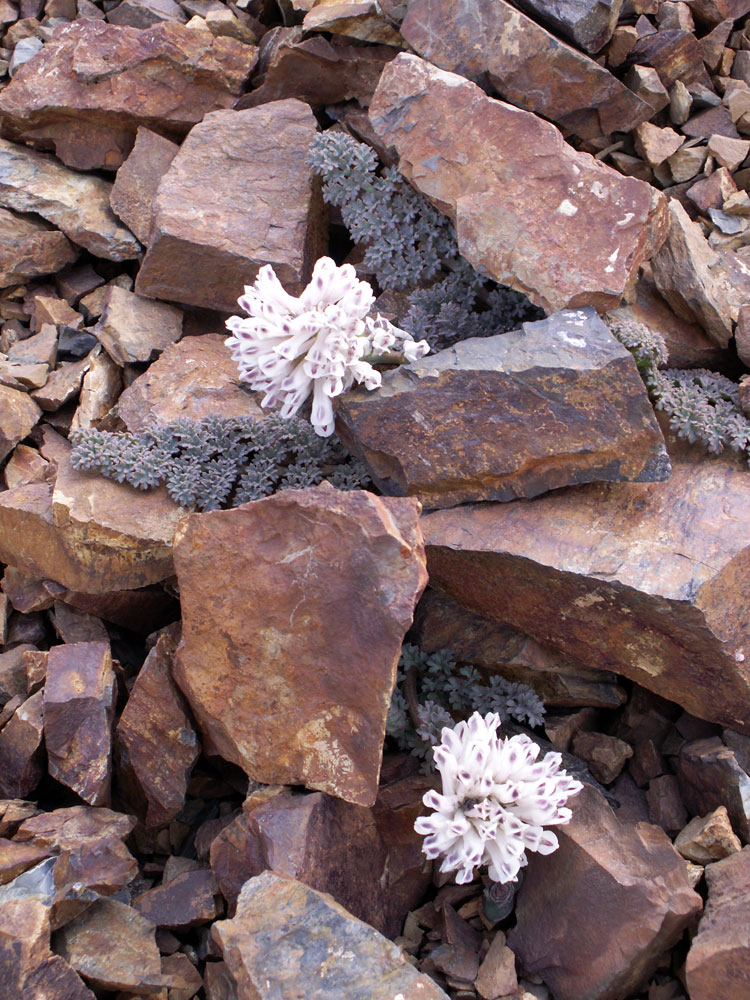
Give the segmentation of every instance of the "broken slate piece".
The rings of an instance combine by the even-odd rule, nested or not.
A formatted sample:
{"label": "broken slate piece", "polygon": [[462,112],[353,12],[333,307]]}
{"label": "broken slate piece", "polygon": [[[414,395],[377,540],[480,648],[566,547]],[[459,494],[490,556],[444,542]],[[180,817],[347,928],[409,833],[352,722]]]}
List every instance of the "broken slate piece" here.
{"label": "broken slate piece", "polygon": [[635,363],[592,308],[562,311],[542,321],[525,323],[521,330],[486,338],[474,338],[385,374],[381,388],[374,394],[360,387],[339,398],[340,434],[363,458],[375,483],[386,495],[415,496],[428,508],[441,508],[478,500],[506,500],[534,496],[563,486],[594,481],[660,481],[669,477],[670,467],[661,433]]}
{"label": "broken slate piece", "polygon": [[114,211],[136,235],[142,243],[147,244],[150,236],[153,212],[153,203],[160,180],[171,164],[179,148],[177,144],[144,127],[139,127],[132,152],[119,169],[110,196],[110,202]]}
{"label": "broken slate piece", "polygon": [[52,273],[76,259],[79,251],[64,234],[37,216],[29,214],[22,215],[0,208],[0,288],[23,282],[29,278]]}
{"label": "broken slate piece", "polygon": [[112,359],[120,365],[137,362],[146,362],[181,338],[183,326],[183,311],[165,303],[153,301],[113,284],[108,290],[104,303],[102,315],[93,331]]}

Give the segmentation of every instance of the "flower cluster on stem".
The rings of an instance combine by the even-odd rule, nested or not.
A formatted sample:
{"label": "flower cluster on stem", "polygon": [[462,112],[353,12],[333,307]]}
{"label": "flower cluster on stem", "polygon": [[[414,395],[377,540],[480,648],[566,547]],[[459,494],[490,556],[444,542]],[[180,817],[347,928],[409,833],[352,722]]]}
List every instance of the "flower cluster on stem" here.
{"label": "flower cluster on stem", "polygon": [[261,268],[253,285],[247,287],[238,302],[247,317],[232,316],[226,324],[232,335],[226,341],[240,370],[240,376],[253,390],[265,392],[262,407],[281,405],[281,417],[292,417],[312,394],[311,423],[320,437],[332,435],[334,427],[333,399],[357,382],[373,390],[381,385],[381,375],[370,361],[413,361],[429,352],[426,341],[415,342],[409,333],[399,329],[382,317],[369,315],[375,296],[369,284],[358,279],[352,265],[337,266],[329,257],[317,261],[309,284],[298,297],[287,294],[270,264]]}
{"label": "flower cluster on stem", "polygon": [[504,739],[497,736],[500,719],[494,712],[484,716],[474,713],[469,720],[442,730],[442,742],[433,752],[436,766],[442,778],[442,793],[432,790],[425,794],[423,802],[433,813],[416,821],[415,831],[425,836],[423,851],[430,860],[443,856],[441,872],[455,871],[457,883],[471,882],[478,866],[487,865],[490,878],[497,882],[513,881],[527,861],[526,850],[549,854],[558,848],[557,837],[543,826],[570,822],[571,810],[565,806],[567,799],[581,790],[583,785],[560,768],[560,753],[549,753],[541,760],[537,760],[540,748],[527,736],[519,735]]}

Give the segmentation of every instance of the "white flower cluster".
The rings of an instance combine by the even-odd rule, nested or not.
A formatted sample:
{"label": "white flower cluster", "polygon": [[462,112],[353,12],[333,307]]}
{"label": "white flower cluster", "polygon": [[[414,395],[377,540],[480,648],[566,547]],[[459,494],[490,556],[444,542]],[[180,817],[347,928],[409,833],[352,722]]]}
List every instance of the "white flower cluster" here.
{"label": "white flower cluster", "polygon": [[415,342],[408,332],[400,330],[381,316],[367,316],[375,300],[371,286],[357,278],[354,268],[348,264],[338,267],[329,257],[317,260],[310,283],[298,297],[287,294],[270,264],[261,268],[254,284],[246,287],[238,302],[248,318],[232,316],[226,324],[232,335],[225,341],[240,369],[240,377],[254,389],[266,393],[261,406],[281,405],[281,417],[292,418],[312,393],[311,421],[319,436],[331,436],[334,426],[332,398],[349,389],[355,381],[373,390],[381,385],[381,374],[365,359],[397,354],[400,360],[413,361],[429,352],[427,341]]}
{"label": "white flower cluster", "polygon": [[527,863],[526,849],[548,854],[557,849],[558,841],[554,834],[543,829],[543,825],[568,823],[572,812],[564,806],[568,798],[581,790],[583,785],[560,768],[561,754],[551,752],[538,762],[539,746],[524,734],[504,739],[496,737],[500,719],[495,713],[484,716],[474,713],[468,721],[442,730],[442,744],[433,751],[436,766],[442,777],[443,792],[430,791],[423,796],[424,805],[436,812],[415,822],[415,831],[425,836],[423,851],[430,860],[444,855],[441,871],[456,871],[457,883],[471,882],[477,866],[488,865],[490,878],[497,882],[515,881],[519,869]]}

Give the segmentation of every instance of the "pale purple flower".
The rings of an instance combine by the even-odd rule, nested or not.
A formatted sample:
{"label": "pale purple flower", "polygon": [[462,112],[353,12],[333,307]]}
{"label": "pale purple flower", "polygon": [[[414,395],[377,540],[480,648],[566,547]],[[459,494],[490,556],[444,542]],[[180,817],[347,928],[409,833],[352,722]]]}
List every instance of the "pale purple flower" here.
{"label": "pale purple flower", "polygon": [[371,390],[380,387],[381,375],[368,360],[386,354],[412,362],[430,351],[426,341],[415,342],[409,333],[394,326],[381,316],[368,316],[375,298],[369,284],[358,279],[352,265],[337,266],[329,257],[317,260],[310,283],[298,297],[287,294],[270,264],[261,268],[253,285],[247,287],[238,302],[248,317],[231,317],[226,324],[232,335],[226,341],[240,370],[240,376],[252,389],[265,393],[261,406],[281,406],[281,417],[291,418],[312,394],[311,422],[319,436],[329,436],[334,430],[333,398],[347,390],[356,382]]}
{"label": "pale purple flower", "polygon": [[565,806],[567,799],[581,790],[583,785],[560,768],[561,754],[549,753],[538,762],[539,746],[524,734],[503,739],[496,736],[501,719],[495,712],[482,716],[476,711],[468,721],[442,730],[442,742],[433,752],[435,763],[442,779],[442,794],[432,790],[423,797],[423,803],[435,812],[416,820],[415,831],[425,836],[423,851],[430,860],[443,856],[441,871],[456,871],[457,883],[471,882],[478,866],[487,865],[490,878],[497,882],[516,880],[519,869],[527,863],[526,849],[548,854],[558,849],[557,837],[542,827],[570,822],[571,810]]}

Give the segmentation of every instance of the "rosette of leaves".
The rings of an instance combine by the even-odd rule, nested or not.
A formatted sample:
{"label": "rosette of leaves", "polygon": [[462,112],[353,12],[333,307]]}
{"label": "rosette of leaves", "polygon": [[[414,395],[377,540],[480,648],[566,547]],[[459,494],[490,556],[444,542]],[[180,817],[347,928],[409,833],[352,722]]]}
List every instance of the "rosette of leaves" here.
{"label": "rosette of leaves", "polygon": [[260,420],[248,416],[235,418],[211,417],[200,420],[182,419],[139,434],[100,431],[91,428],[71,435],[73,467],[80,471],[93,472],[146,491],[163,483],[174,502],[188,509],[204,511],[226,508],[264,497],[284,488],[301,488],[319,484],[324,478],[339,489],[364,488],[369,482],[366,471],[359,461],[349,456],[335,439],[319,437],[308,422],[298,419],[285,420],[272,414]]}
{"label": "rosette of leaves", "polygon": [[453,224],[422,195],[410,186],[394,166],[380,170],[379,158],[371,147],[336,129],[319,133],[311,145],[309,160],[312,170],[321,178],[324,200],[340,209],[342,219],[353,241],[364,249],[364,265],[373,272],[381,290],[410,290],[408,314],[399,322],[416,338],[427,340],[433,352],[465,338],[489,336],[517,328],[522,322],[542,318],[544,314],[519,293],[487,279],[460,255]]}

